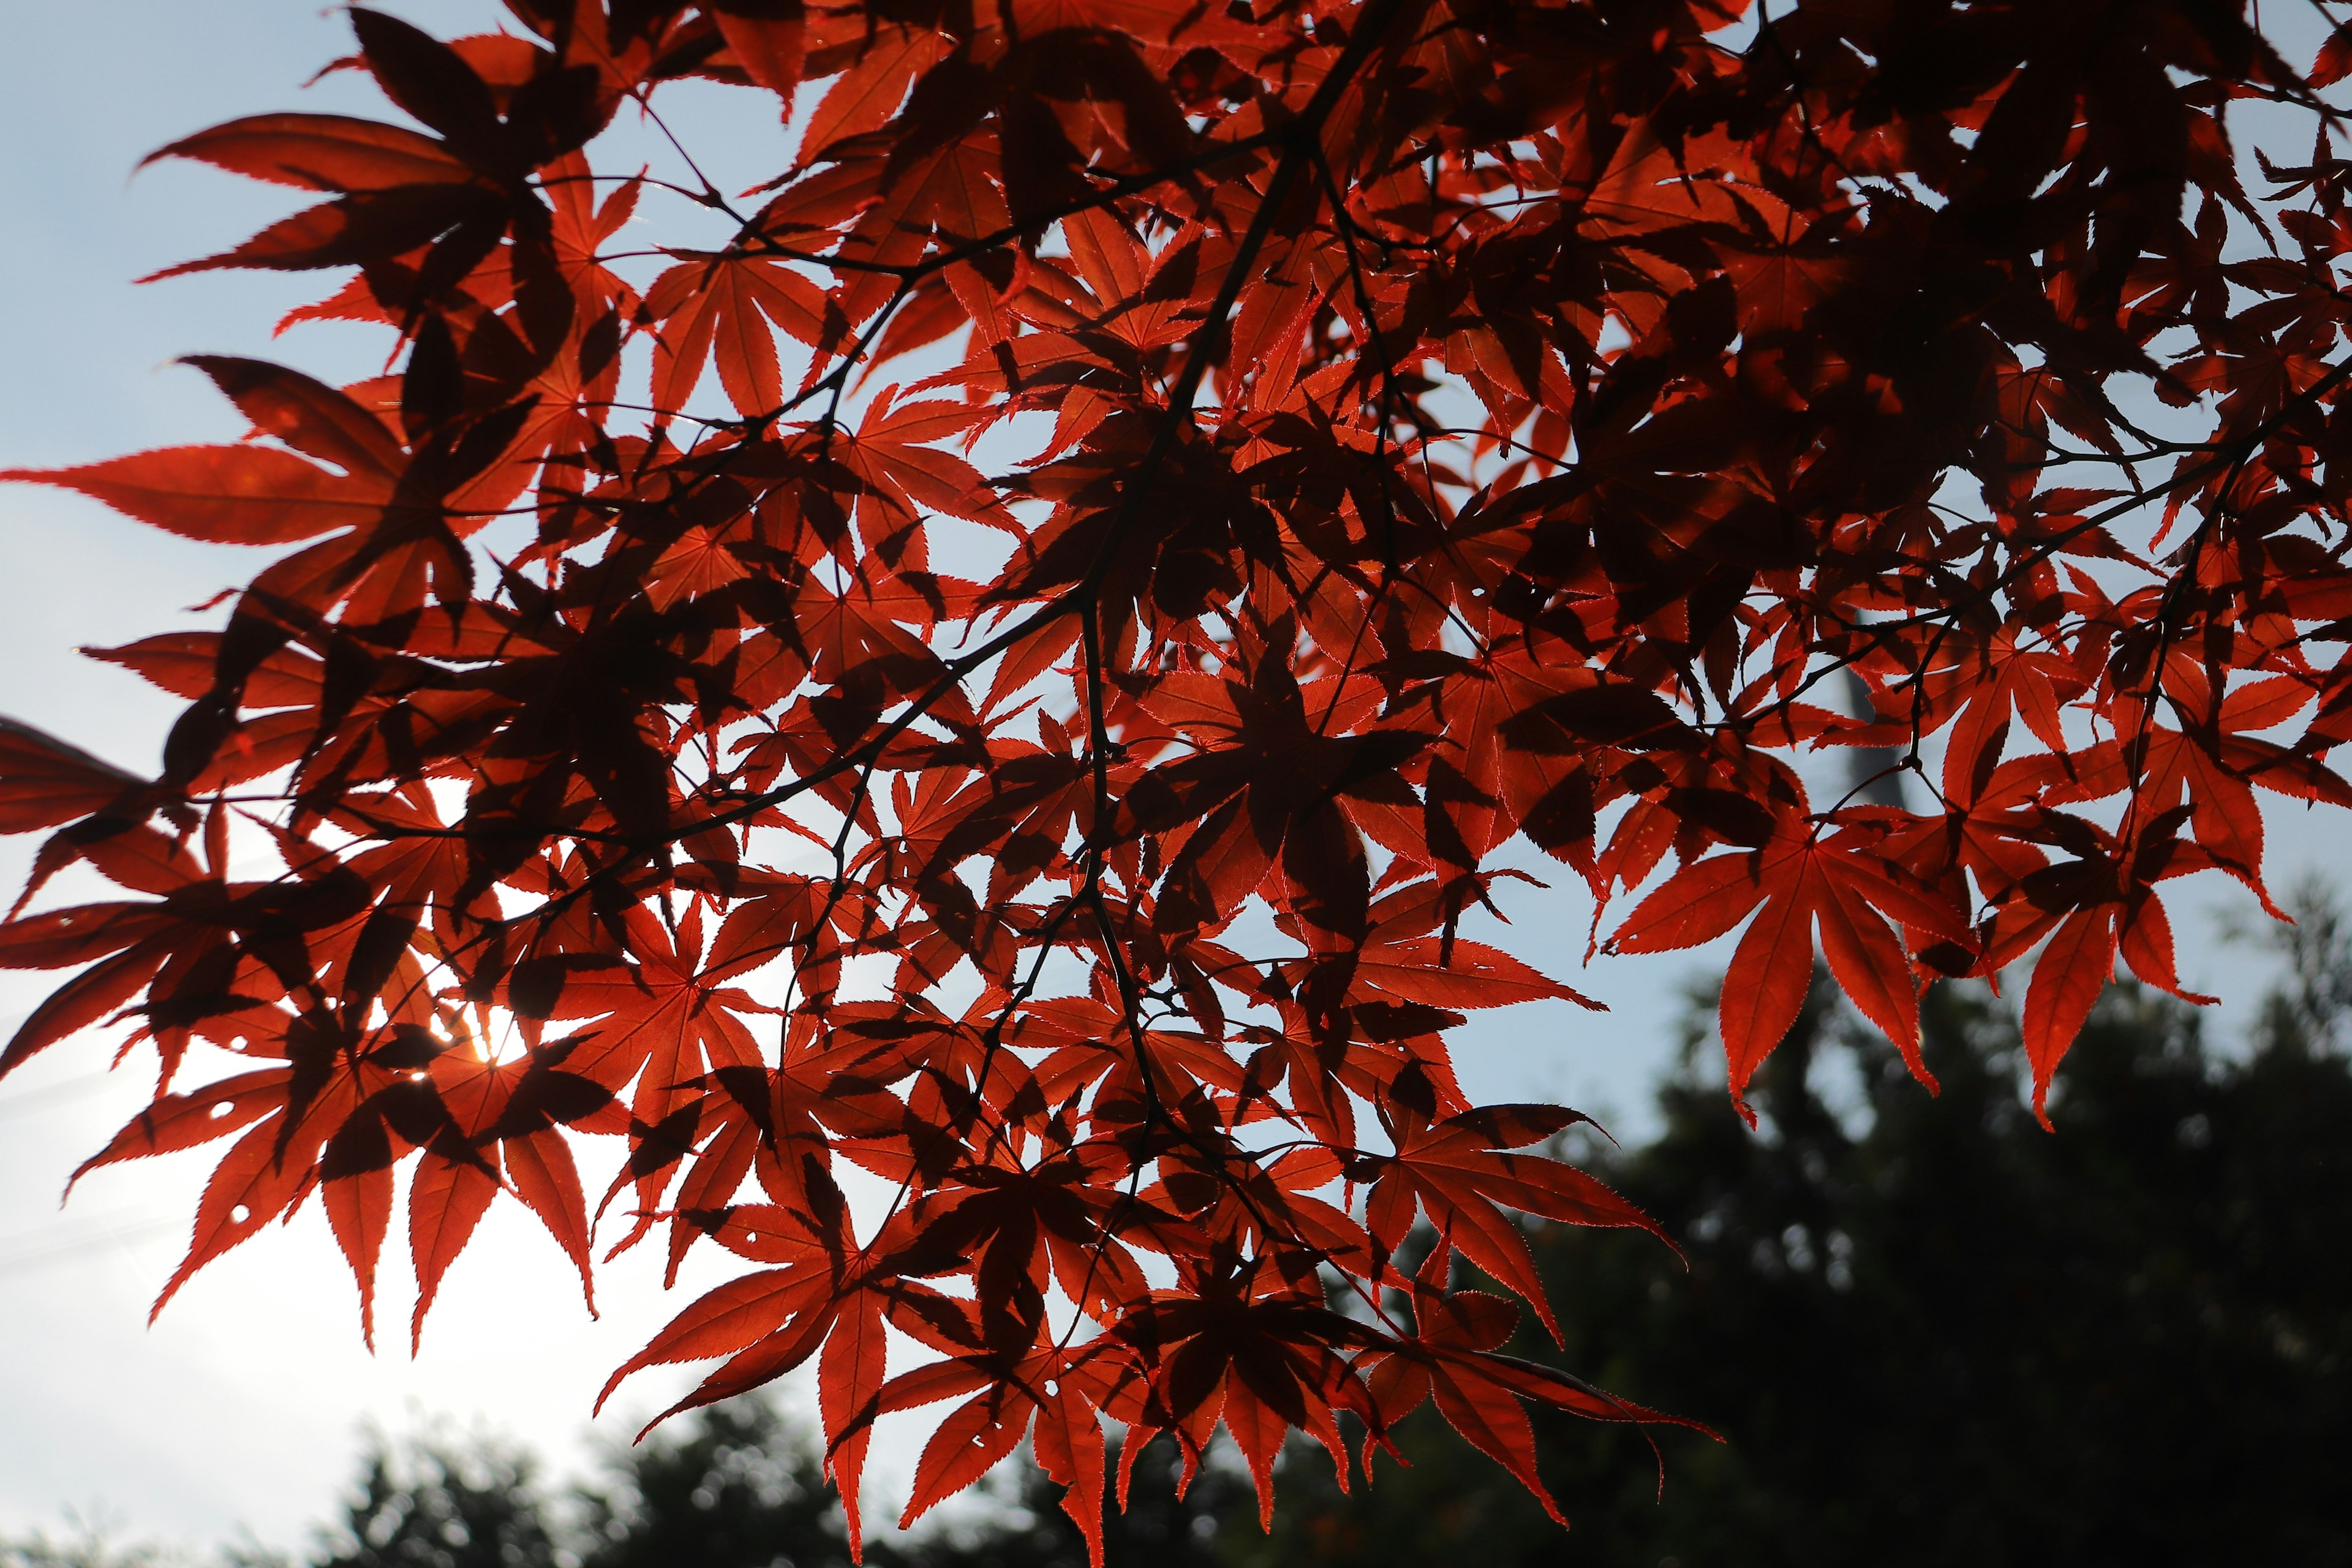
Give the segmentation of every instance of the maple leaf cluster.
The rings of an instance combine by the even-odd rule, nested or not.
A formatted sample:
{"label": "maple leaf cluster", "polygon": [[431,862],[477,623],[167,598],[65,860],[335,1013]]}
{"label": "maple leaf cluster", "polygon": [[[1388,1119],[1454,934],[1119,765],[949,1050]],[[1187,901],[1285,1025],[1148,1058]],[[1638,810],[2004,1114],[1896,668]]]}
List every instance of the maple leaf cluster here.
{"label": "maple leaf cluster", "polygon": [[[1198,1454],[1222,1422],[1260,1484],[1294,1428],[1350,1468],[1425,1399],[1542,1497],[1524,1401],[1634,1423],[1668,1418],[1498,1352],[1521,1306],[1451,1284],[1458,1257],[1551,1322],[1521,1224],[1651,1225],[1544,1146],[1576,1113],[1466,1100],[1445,1044],[1468,1010],[1577,994],[1461,927],[1545,854],[1584,879],[1609,951],[1661,952],[1744,930],[1723,989],[1732,1094],[1792,1025],[1818,956],[1918,1070],[1920,986],[2037,960],[2022,1005],[2038,1097],[2115,963],[2179,993],[2161,881],[2219,868],[2264,898],[2259,789],[2352,804],[2325,753],[2352,735],[2351,607],[2346,172],[2324,91],[2352,65],[2352,37],[2299,72],[2228,0],[1805,1],[1776,16],[1736,0],[509,0],[514,30],[446,42],[362,7],[352,61],[415,127],[305,112],[235,120],[162,150],[320,198],[199,268],[347,271],[332,297],[292,314],[387,328],[393,372],[346,388],[246,358],[193,359],[253,425],[252,438],[37,473],[184,537],[275,550],[216,630],[172,632],[100,654],[188,701],[150,779],[17,724],[0,728],[0,830],[47,830],[0,963],[73,972],[6,1046],[0,1070],[110,1020],[160,1061],[156,1100],[85,1168],[226,1140],[166,1300],[199,1268],[316,1194],[355,1272],[371,1335],[375,1267],[404,1197],[422,1319],[448,1265],[502,1194],[534,1212],[592,1285],[597,1245],[725,1251],[740,1266],[621,1369],[717,1361],[683,1409],[815,1363],[829,1465],[851,1514],[876,1419],[952,1400],[919,1466],[911,1520],[1027,1438],[1099,1547],[1108,1421]],[[688,78],[771,99],[782,172],[749,193],[593,165],[591,143]],[[2229,111],[2299,115],[2314,151],[2250,195]],[[667,203],[702,247],[630,249],[622,225]],[[112,901],[34,909],[68,868],[121,887]],[[620,1165],[593,1215],[575,1154],[611,1139]],[[1841,795],[1809,759],[1861,755],[1886,775]]]}

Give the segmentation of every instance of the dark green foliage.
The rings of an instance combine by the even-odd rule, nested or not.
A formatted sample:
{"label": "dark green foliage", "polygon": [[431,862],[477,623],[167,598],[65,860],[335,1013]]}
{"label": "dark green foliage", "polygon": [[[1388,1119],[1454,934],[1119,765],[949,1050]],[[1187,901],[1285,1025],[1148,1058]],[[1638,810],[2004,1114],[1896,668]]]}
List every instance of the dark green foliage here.
{"label": "dark green foliage", "polygon": [[312,1559],[317,1568],[537,1568],[554,1560],[554,1546],[529,1456],[484,1439],[459,1445],[437,1436],[412,1439],[394,1447],[377,1434],[370,1439],[357,1489],[346,1500],[344,1520]]}
{"label": "dark green foliage", "polygon": [[1314,1463],[1293,1466],[1272,1540],[1243,1542],[1236,1564],[1592,1564],[1832,1568],[1839,1564],[2352,1563],[2344,1477],[2352,1473],[2352,1073],[2326,1047],[2351,965],[2329,974],[2315,948],[2266,1017],[2251,1059],[2226,1061],[2204,1045],[2189,1009],[2135,985],[2113,987],[2068,1059],[2049,1135],[2031,1119],[2011,1015],[1980,990],[1941,987],[1927,999],[1927,1052],[1943,1093],[1919,1091],[1883,1038],[1829,1010],[1823,987],[1758,1084],[1761,1133],[1748,1133],[1716,1085],[1688,1068],[1661,1096],[1667,1126],[1654,1145],[1595,1165],[1685,1239],[1692,1268],[1627,1235],[1548,1229],[1535,1244],[1569,1341],[1563,1352],[1522,1334],[1521,1352],[1578,1369],[1631,1397],[1709,1420],[1727,1442],[1664,1436],[1665,1502],[1656,1501],[1640,1438],[1538,1417],[1546,1475],[1578,1528],[1564,1542],[1533,1503],[1422,1413],[1398,1433],[1412,1471],[1381,1463],[1379,1485],[1342,1500]]}
{"label": "dark green foliage", "polygon": [[[845,1568],[850,1562],[842,1512],[811,1444],[787,1426],[772,1403],[748,1398],[715,1406],[613,1457],[608,1486],[585,1491],[584,1568]],[[867,1562],[888,1568],[897,1562],[885,1542],[867,1550]]]}

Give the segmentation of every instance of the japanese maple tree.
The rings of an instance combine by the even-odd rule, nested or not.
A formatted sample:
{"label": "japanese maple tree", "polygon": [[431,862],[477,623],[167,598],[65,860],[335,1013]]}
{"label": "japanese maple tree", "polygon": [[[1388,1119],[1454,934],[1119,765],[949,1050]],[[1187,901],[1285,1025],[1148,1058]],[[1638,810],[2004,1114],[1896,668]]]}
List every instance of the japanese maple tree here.
{"label": "japanese maple tree", "polygon": [[[290,316],[377,323],[390,373],[341,389],[271,363],[196,356],[253,436],[37,474],[177,534],[268,552],[216,629],[167,632],[100,654],[188,701],[150,779],[21,725],[0,726],[0,828],[45,832],[0,963],[70,973],[5,1047],[0,1072],[85,1031],[158,1065],[154,1102],[83,1167],[224,1143],[166,1300],[199,1268],[316,1195],[354,1270],[370,1334],[374,1270],[403,1201],[423,1312],[489,1205],[526,1205],[591,1280],[601,1248],[723,1249],[737,1269],[619,1370],[715,1360],[691,1406],[815,1363],[829,1465],[851,1514],[876,1418],[951,1400],[915,1477],[912,1518],[1028,1439],[1099,1549],[1108,1421],[1199,1450],[1222,1422],[1271,1502],[1274,1456],[1297,1427],[1349,1471],[1424,1399],[1542,1496],[1524,1400],[1622,1422],[1669,1418],[1497,1351],[1525,1307],[1550,1324],[1519,1217],[1649,1226],[1641,1212],[1542,1149],[1577,1113],[1466,1100],[1445,1044],[1468,1010],[1578,994],[1474,934],[1549,856],[1590,888],[1595,950],[1656,952],[1738,931],[1721,1014],[1733,1096],[1794,1022],[1817,956],[1917,1070],[1921,985],[2034,962],[2021,1007],[2039,1097],[2115,964],[2179,992],[2161,881],[2218,868],[2268,904],[2256,791],[2352,804],[2325,753],[2352,735],[2347,182],[2326,90],[2352,67],[2352,33],[2290,62],[2239,0],[509,0],[509,31],[447,41],[355,8],[356,55],[395,118],[260,113],[161,150],[308,193],[309,205],[195,269],[326,270],[332,294]],[[593,156],[692,77],[764,98],[781,123],[756,188],[716,189],[682,143],[649,165]],[[41,889],[69,867],[122,896],[61,908]],[[1454,1287],[1457,1255],[1518,1299]]]}

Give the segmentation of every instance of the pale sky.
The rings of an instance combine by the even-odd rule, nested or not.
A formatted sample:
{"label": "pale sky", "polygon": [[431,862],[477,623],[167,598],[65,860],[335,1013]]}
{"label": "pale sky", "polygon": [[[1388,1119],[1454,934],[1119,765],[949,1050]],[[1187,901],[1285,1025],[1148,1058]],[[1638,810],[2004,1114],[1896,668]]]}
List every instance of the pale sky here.
{"label": "pale sky", "polygon": [[[243,1523],[270,1542],[298,1546],[352,1472],[354,1430],[368,1417],[400,1429],[419,1411],[478,1422],[532,1442],[561,1467],[579,1463],[591,1399],[609,1372],[719,1273],[661,1291],[649,1252],[606,1269],[600,1281],[601,1322],[587,1320],[568,1266],[536,1226],[502,1204],[447,1279],[418,1360],[404,1350],[410,1282],[396,1236],[380,1285],[381,1353],[362,1347],[353,1288],[316,1205],[207,1268],[149,1329],[146,1310],[183,1249],[206,1152],[99,1173],[59,1211],[64,1177],[145,1100],[143,1061],[110,1080],[100,1041],[60,1045],[0,1085],[0,1534],[58,1521],[61,1506],[103,1500],[142,1532],[211,1542]],[[74,5],[15,5],[0,76],[0,467],[58,467],[159,446],[236,438],[243,426],[199,374],[169,363],[186,352],[225,352],[279,359],[331,380],[373,373],[382,338],[342,327],[305,327],[273,343],[268,328],[286,309],[328,293],[341,276],[213,273],[134,289],[134,277],[227,247],[299,204],[298,195],[178,163],[131,175],[140,157],[173,138],[236,115],[295,107],[397,117],[343,72],[304,92],[302,82],[350,47],[346,23],[310,0],[82,0]],[[0,711],[59,733],[126,766],[151,772],[176,704],[121,670],[74,654],[193,623],[185,609],[249,578],[266,556],[173,540],[61,490],[0,487]],[[1523,895],[1508,933],[1484,932],[1612,1007],[1606,1016],[1546,1003],[1480,1017],[1456,1042],[1466,1084],[1477,1097],[1558,1100],[1602,1115],[1622,1136],[1648,1130],[1647,1087],[1669,1060],[1681,986],[1725,964],[1729,947],[1577,968],[1591,910],[1563,868],[1550,894]],[[2216,1027],[2226,1038],[2262,987],[2263,963],[2210,941],[2216,910],[2252,908],[2233,885],[2210,876],[2172,887],[2185,984],[2226,996]],[[2311,863],[2352,882],[2352,837],[2343,822],[2273,810],[2273,882]],[[748,184],[788,162],[789,146],[766,119],[732,114],[712,87],[687,107],[725,131]],[[410,0],[384,6],[447,36],[495,25],[493,0]],[[878,1446],[869,1512],[902,1495],[922,1427],[907,1426]],[[688,1378],[641,1376],[595,1429],[621,1438]],[[0,1020],[9,1028],[58,976],[0,973]],[[33,843],[0,840],[0,876],[12,898]]]}

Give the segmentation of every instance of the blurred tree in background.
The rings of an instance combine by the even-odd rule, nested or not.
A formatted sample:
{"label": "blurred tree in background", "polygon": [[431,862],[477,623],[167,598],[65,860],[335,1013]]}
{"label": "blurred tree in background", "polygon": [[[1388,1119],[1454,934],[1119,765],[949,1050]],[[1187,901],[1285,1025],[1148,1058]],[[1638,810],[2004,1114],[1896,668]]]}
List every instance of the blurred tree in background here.
{"label": "blurred tree in background", "polygon": [[[585,1568],[666,1568],[689,1563],[702,1568],[845,1568],[850,1560],[842,1514],[813,1443],[765,1399],[748,1398],[712,1407],[692,1420],[664,1428],[640,1445],[609,1454],[604,1479],[582,1488],[581,1557]],[[887,1542],[868,1548],[867,1558],[879,1568],[895,1568]]]}
{"label": "blurred tree in background", "polygon": [[[371,1432],[362,1455],[360,1479],[345,1500],[341,1523],[322,1535],[311,1561],[319,1568],[531,1568],[554,1562],[555,1542],[533,1456],[488,1437],[459,1441],[436,1431],[397,1443]],[[258,1568],[261,1559],[248,1554],[245,1561]]]}
{"label": "blurred tree in background", "polygon": [[[2192,1009],[2131,984],[2111,987],[2068,1061],[2047,1134],[2033,1124],[2012,1010],[1980,988],[1940,985],[1927,997],[1927,1058],[1943,1091],[1922,1093],[1888,1044],[1819,985],[1794,1035],[1767,1066],[1751,1097],[1763,1123],[1750,1134],[1706,1070],[1704,1022],[1692,1023],[1682,1070],[1661,1089],[1662,1132],[1644,1147],[1578,1155],[1683,1238],[1690,1268],[1642,1236],[1549,1226],[1530,1235],[1568,1337],[1564,1350],[1523,1331],[1515,1351],[1584,1371],[1633,1398],[1708,1419],[1727,1441],[1675,1435],[1663,1455],[1675,1507],[1660,1509],[1640,1436],[1559,1420],[1539,1432],[1547,1478],[1576,1524],[1564,1542],[1524,1491],[1419,1412],[1394,1434],[1408,1468],[1381,1457],[1376,1485],[1341,1496],[1320,1453],[1294,1455],[1272,1536],[1261,1534],[1246,1479],[1212,1464],[1180,1501],[1165,1439],[1140,1458],[1130,1511],[1109,1520],[1108,1561],[1118,1568],[1275,1568],[1286,1563],[1711,1566],[2276,1562],[2352,1565],[2344,1478],[2352,1472],[2352,930],[2333,902],[2307,889],[2278,939],[2289,963],[2237,1054],[2211,1048]],[[315,1568],[833,1568],[848,1561],[840,1516],[806,1434],[756,1399],[718,1407],[612,1458],[603,1479],[555,1497],[538,1488],[525,1456],[435,1437],[370,1448],[343,1522],[310,1558]],[[921,1532],[871,1542],[877,1568],[1077,1568],[1085,1547],[1034,1468],[1007,1468],[978,1507]],[[82,1560],[19,1546],[0,1563],[46,1568]]]}
{"label": "blurred tree in background", "polygon": [[[1983,992],[1939,986],[1927,1000],[1927,1054],[1943,1093],[1922,1094],[1883,1038],[1832,1009],[1822,986],[1754,1099],[1765,1123],[1749,1135],[1716,1086],[1689,1068],[1662,1093],[1663,1135],[1595,1168],[1684,1238],[1690,1271],[1655,1248],[1553,1228],[1535,1243],[1569,1341],[1559,1359],[1643,1402],[1702,1415],[1727,1439],[1665,1441],[1667,1510],[1612,1436],[1554,1423],[1538,1433],[1547,1478],[1578,1527],[1566,1553],[1531,1499],[1484,1477],[1416,1415],[1397,1436],[1411,1471],[1381,1462],[1380,1484],[1342,1500],[1318,1466],[1297,1465],[1272,1539],[1233,1536],[1232,1563],[1420,1564],[1475,1549],[1481,1564],[1901,1564],[2352,1563],[2343,1479],[2352,1468],[2352,1075],[2331,1044],[2352,975],[2331,911],[2307,910],[2297,958],[2324,957],[2271,999],[2243,1060],[2210,1050],[2189,1008],[2135,985],[2112,987],[2070,1059],[2053,1138],[2032,1123],[2012,1015]],[[1552,1348],[1522,1335],[1522,1352],[1551,1360]]]}
{"label": "blurred tree in background", "polygon": [[89,1512],[68,1507],[65,1511],[68,1533],[60,1539],[39,1530],[22,1537],[0,1539],[0,1568],[183,1568],[190,1560],[188,1554],[161,1543],[142,1541],[123,1542],[117,1539],[121,1521],[108,1510],[93,1510]]}

